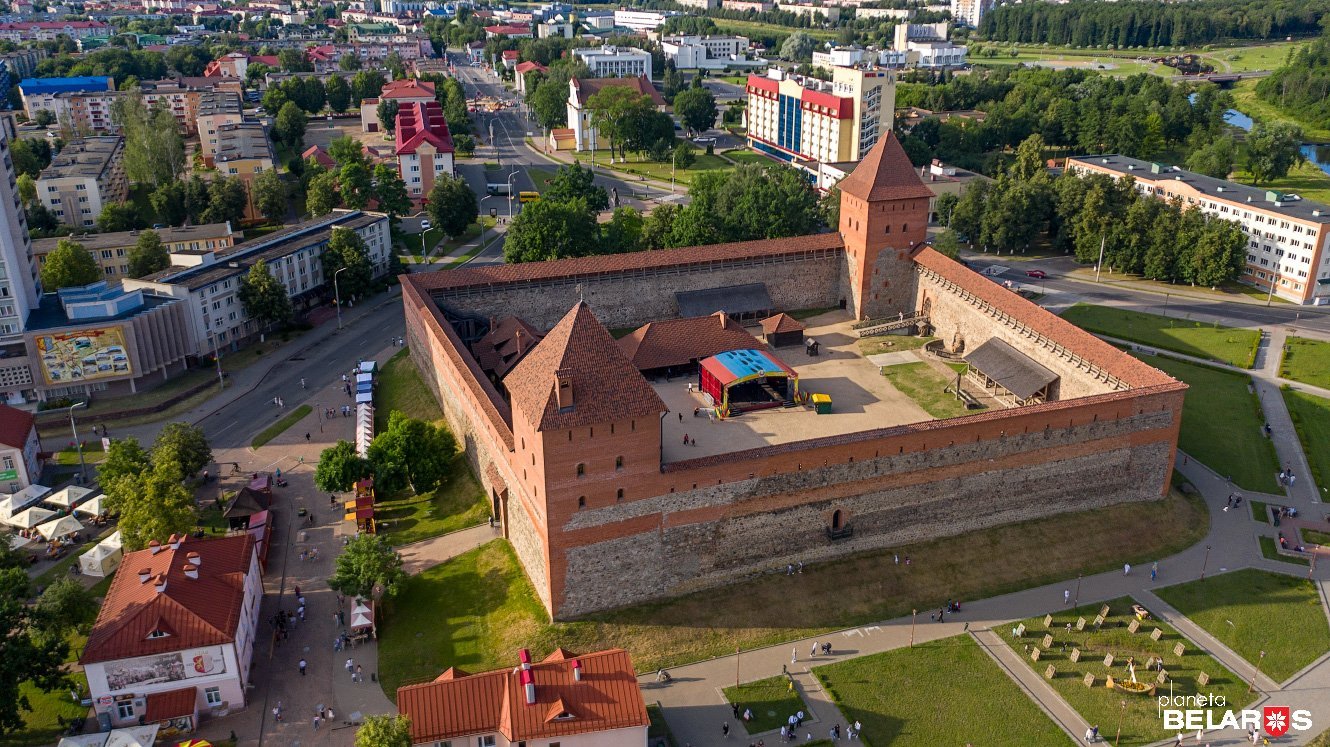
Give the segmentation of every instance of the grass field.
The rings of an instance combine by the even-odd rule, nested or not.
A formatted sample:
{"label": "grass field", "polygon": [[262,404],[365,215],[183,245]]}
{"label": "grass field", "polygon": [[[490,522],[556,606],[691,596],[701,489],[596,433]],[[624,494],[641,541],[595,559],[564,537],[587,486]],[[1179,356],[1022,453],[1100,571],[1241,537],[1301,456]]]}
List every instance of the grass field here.
{"label": "grass field", "polygon": [[[1276,478],[1279,466],[1273,443],[1261,433],[1264,423],[1258,397],[1248,389],[1250,378],[1243,374],[1185,362],[1159,355],[1141,357],[1149,364],[1188,384],[1190,388],[1185,395],[1179,446],[1189,455],[1232,479],[1239,488],[1277,494],[1284,492]],[[1224,417],[1215,417],[1215,412],[1222,412]]]}
{"label": "grass field", "polygon": [[[660,163],[650,160],[642,153],[630,153],[626,162],[609,163],[609,150],[600,149],[596,151],[596,164],[601,167],[628,174],[644,176],[665,182],[670,182],[672,175],[679,185],[688,185],[696,174],[708,171],[732,169],[736,165],[716,155],[708,155],[694,146],[695,162],[688,167],[675,167],[671,161]],[[587,159],[591,157],[587,151],[585,156],[578,156]]]}
{"label": "grass field", "polygon": [[1260,501],[1249,501],[1250,508],[1253,519],[1258,522],[1269,524],[1269,519],[1268,504]]}
{"label": "grass field", "polygon": [[1289,337],[1286,342],[1286,347],[1280,366],[1281,377],[1330,390],[1330,343],[1298,337]]}
{"label": "grass field", "polygon": [[1330,546],[1330,533],[1307,529],[1301,529],[1300,533],[1304,542],[1325,546]]}
{"label": "grass field", "polygon": [[1297,125],[1302,129],[1305,140],[1311,142],[1330,142],[1330,127],[1313,122],[1301,120],[1271,104],[1257,97],[1255,90],[1257,79],[1248,79],[1237,82],[1231,92],[1234,100],[1234,108],[1250,116],[1253,120],[1269,123],[1280,121],[1290,122]]}
{"label": "grass field", "polygon": [[[19,692],[29,699],[30,709],[19,711],[24,724],[21,729],[0,736],[0,747],[27,747],[40,744],[53,744],[59,741],[66,724],[86,717],[88,709],[73,701],[67,689],[48,692],[41,691],[30,682],[19,683]],[[70,652],[66,661],[73,664],[86,643],[86,637],[73,632],[69,637]],[[81,670],[70,674],[73,687],[83,694],[88,692],[87,679]]]}
{"label": "grass field", "polygon": [[752,21],[714,19],[720,33],[734,32],[740,34],[770,34],[782,37],[787,36],[797,31],[803,32],[817,40],[829,40],[834,39],[838,33],[834,30],[811,28],[803,29]]}
{"label": "grass field", "polygon": [[963,416],[975,412],[966,409],[965,403],[944,390],[955,382],[945,378],[931,367],[927,362],[921,362],[894,365],[883,368],[882,373],[895,388],[911,399],[934,418],[942,419]]}
{"label": "grass field", "polygon": [[756,152],[740,149],[734,149],[722,153],[723,156],[740,163],[748,163],[771,164],[776,162],[773,159]]}
{"label": "grass field", "polygon": [[856,344],[861,354],[866,356],[875,354],[908,351],[921,348],[937,338],[933,337],[925,337],[906,335],[881,335],[857,340]]}
{"label": "grass field", "polygon": [[806,706],[796,690],[791,687],[792,680],[786,675],[778,676],[724,688],[723,692],[727,702],[740,705],[740,714],[745,708],[752,711],[752,720],[747,722],[740,721],[745,731],[750,735],[778,729],[787,723],[790,716],[806,710]]}
{"label": "grass field", "polygon": [[1330,400],[1285,388],[1281,392],[1308,460],[1314,481],[1321,487],[1323,496],[1327,487],[1326,478],[1330,476]]}
{"label": "grass field", "polygon": [[1242,368],[1251,368],[1260,338],[1260,331],[1205,324],[1153,314],[1109,307],[1076,304],[1062,313],[1063,318],[1089,331]]}
{"label": "grass field", "polygon": [[391,411],[400,411],[410,417],[435,423],[443,420],[443,414],[430,390],[426,387],[417,369],[409,355],[409,349],[404,348],[389,359],[380,369],[378,379],[376,418],[376,429],[380,430],[386,427]]}
{"label": "grass field", "polygon": [[490,512],[484,491],[473,475],[464,457],[459,454],[453,458],[449,475],[440,487],[424,495],[406,495],[387,500],[379,500],[376,504],[376,519],[381,523],[379,533],[394,545],[402,545],[485,523]]}
{"label": "grass field", "polygon": [[1156,594],[1250,663],[1255,664],[1262,650],[1261,670],[1278,682],[1284,681],[1330,650],[1330,626],[1313,581],[1253,569],[1244,569],[1157,590]]}
{"label": "grass field", "polygon": [[251,448],[258,448],[268,443],[310,413],[313,408],[309,405],[301,405],[254,436],[251,442]]}
{"label": "grass field", "polygon": [[[1137,681],[1155,682],[1156,673],[1146,668],[1150,657],[1161,656],[1170,681],[1160,692],[1181,695],[1208,693],[1226,698],[1227,708],[1237,709],[1256,698],[1246,693],[1248,683],[1196,647],[1170,626],[1153,619],[1142,623],[1136,633],[1129,632],[1132,598],[1122,597],[1105,602],[1052,612],[1052,625],[1044,627],[1044,615],[1022,621],[1026,628],[1023,638],[1013,636],[1015,625],[997,627],[997,631],[1029,667],[1042,676],[1050,663],[1057,669],[1050,684],[1088,723],[1100,725],[1102,734],[1116,734],[1116,725],[1121,717],[1121,745],[1143,745],[1173,736],[1164,732],[1154,698],[1107,689],[1104,685],[1108,675],[1121,680],[1129,679],[1126,663],[1129,656],[1135,660]],[[1041,644],[1045,633],[1052,635],[1053,646],[1043,651],[1038,662],[1032,662],[1026,652]],[[1109,614],[1098,631],[1090,624],[1104,603],[1110,607]],[[1088,621],[1083,632],[1068,628],[1082,616]],[[1096,686],[1088,689],[1082,681],[1087,672],[1096,676]],[[1210,678],[1208,685],[1198,687],[1197,676],[1204,671]],[[1185,646],[1182,657],[1174,656],[1174,645],[1180,642]],[[1157,627],[1163,632],[1159,641],[1152,641],[1151,632]],[[1073,648],[1081,651],[1078,663],[1069,660]],[[1105,655],[1111,653],[1115,658],[1111,667],[1104,667]],[[1127,703],[1124,713],[1121,704]]]}
{"label": "grass field", "polygon": [[940,744],[981,744],[989,747],[1074,744],[969,636],[958,636],[815,668],[814,673],[848,719],[861,721],[867,744],[888,744],[901,747],[929,747]]}
{"label": "grass field", "polygon": [[1262,536],[1258,538],[1262,556],[1267,559],[1296,565],[1309,566],[1310,564],[1308,559],[1296,556],[1284,555],[1279,554],[1277,547],[1277,540],[1272,537]]}
{"label": "grass field", "polygon": [[894,565],[891,550],[809,565],[795,580],[774,572],[745,581],[740,594],[735,587],[712,589],[657,603],[636,606],[569,623],[549,624],[507,543],[497,542],[431,569],[409,581],[403,594],[387,604],[381,642],[381,676],[390,695],[403,680],[435,676],[451,664],[470,669],[507,666],[514,650],[527,645],[539,657],[561,645],[575,651],[621,647],[633,652],[635,664],[641,672],[749,649],[909,614],[911,608],[941,607],[948,598],[974,600],[1083,574],[1087,575],[1172,554],[1198,541],[1208,532],[1209,516],[1200,500],[1173,494],[1162,501],[1126,504],[1080,513],[1061,515],[970,533],[963,543],[945,539],[890,549],[912,558],[912,565]]}
{"label": "grass field", "polygon": [[[106,457],[100,438],[94,438],[90,439],[84,438],[82,452],[84,463],[91,464],[101,462]],[[54,457],[57,464],[69,466],[76,466],[80,464],[79,450],[75,446],[71,446],[55,453]]]}

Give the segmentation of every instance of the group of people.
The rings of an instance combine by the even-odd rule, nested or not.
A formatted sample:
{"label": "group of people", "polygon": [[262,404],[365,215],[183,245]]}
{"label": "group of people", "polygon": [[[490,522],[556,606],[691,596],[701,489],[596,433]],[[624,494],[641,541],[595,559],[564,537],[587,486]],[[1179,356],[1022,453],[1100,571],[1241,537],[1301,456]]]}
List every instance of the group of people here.
{"label": "group of people", "polygon": [[1226,513],[1230,508],[1237,509],[1241,504],[1242,500],[1242,496],[1238,494],[1230,494],[1227,500],[1226,505],[1223,509]]}
{"label": "group of people", "polygon": [[1286,467],[1278,474],[1278,478],[1281,485],[1287,487],[1292,487],[1296,479],[1296,477],[1290,467]]}
{"label": "group of people", "polygon": [[1290,546],[1286,537],[1282,531],[1278,533],[1278,540],[1280,548],[1284,550],[1292,550],[1298,552],[1306,552],[1305,546],[1300,544]]}

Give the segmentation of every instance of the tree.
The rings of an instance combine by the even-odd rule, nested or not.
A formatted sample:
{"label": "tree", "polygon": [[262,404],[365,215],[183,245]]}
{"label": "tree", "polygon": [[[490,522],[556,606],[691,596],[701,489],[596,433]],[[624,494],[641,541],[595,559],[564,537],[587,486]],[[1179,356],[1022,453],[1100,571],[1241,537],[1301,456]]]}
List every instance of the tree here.
{"label": "tree", "polygon": [[533,91],[528,94],[527,103],[537,123],[543,128],[547,130],[565,126],[567,122],[568,78],[566,74],[559,74],[555,69],[551,69],[549,76]]}
{"label": "tree", "polygon": [[937,217],[937,221],[941,226],[945,227],[950,224],[952,214],[960,198],[955,193],[943,193],[937,197],[935,205],[935,210]]}
{"label": "tree", "polygon": [[372,196],[373,187],[370,169],[363,163],[355,162],[341,167],[338,174],[339,191],[343,202],[348,208],[357,209],[364,209]]}
{"label": "tree", "polygon": [[215,179],[208,187],[208,205],[200,217],[204,223],[218,223],[227,222],[238,223],[243,220],[248,202],[248,196],[244,182],[239,177]]}
{"label": "tree", "polygon": [[185,77],[195,77],[202,76],[207,65],[212,59],[211,53],[205,48],[200,46],[180,44],[171,46],[165,56],[165,63]]}
{"label": "tree", "polygon": [[331,140],[328,146],[328,154],[335,161],[337,165],[343,167],[352,163],[367,164],[368,160],[365,154],[364,146],[361,142],[350,136],[341,136]]}
{"label": "tree", "polygon": [[542,196],[544,200],[563,201],[582,198],[590,209],[597,212],[605,210],[609,207],[609,196],[604,188],[594,184],[594,174],[588,169],[581,166],[579,162],[561,166],[551,180],[548,187]]}
{"label": "tree", "polygon": [[[0,596],[0,733],[13,733],[25,725],[25,714],[32,708],[23,683],[29,683],[40,691],[54,691],[68,684],[63,664],[69,653],[69,644],[66,638],[42,625],[43,619],[36,609],[25,604],[26,596],[11,592]],[[0,572],[6,576],[12,576],[26,588],[27,578],[22,568],[9,567]],[[14,584],[0,582],[0,588],[10,589]]]}
{"label": "tree", "polygon": [[273,222],[280,223],[287,213],[288,203],[285,184],[275,169],[269,169],[258,175],[253,181],[251,189],[254,203],[259,212]]}
{"label": "tree", "polygon": [[381,125],[383,131],[391,134],[395,132],[395,119],[399,109],[399,103],[394,99],[381,99],[376,110],[377,117]]}
{"label": "tree", "polygon": [[154,458],[151,466],[140,475],[127,475],[102,484],[109,510],[120,515],[121,539],[126,552],[143,549],[154,539],[163,542],[172,534],[185,534],[195,526],[196,518],[192,493],[182,482],[184,475],[178,463]]}
{"label": "tree", "polygon": [[[346,111],[350,105],[352,92],[350,86],[343,77],[334,75],[328,81],[326,85],[326,96],[328,107],[333,111],[339,113]],[[349,58],[355,55],[348,55]]]}
{"label": "tree", "polygon": [[677,204],[663,204],[658,206],[645,218],[641,237],[641,248],[650,250],[666,248],[672,246],[671,239],[674,222],[681,209]]}
{"label": "tree", "polygon": [[211,200],[209,182],[204,180],[198,173],[194,173],[184,187],[184,207],[188,219],[196,223],[203,221],[203,216],[210,204]]}
{"label": "tree", "polygon": [[279,50],[278,55],[279,61],[283,69],[287,72],[308,72],[313,69],[302,49],[287,48]]}
{"label": "tree", "polygon": [[780,48],[780,57],[785,60],[792,61],[806,61],[811,59],[812,52],[816,47],[816,42],[807,32],[797,31],[785,39]]}
{"label": "tree", "polygon": [[213,460],[211,448],[201,427],[180,421],[167,424],[159,433],[152,448],[150,459],[153,465],[174,464],[178,466],[183,477],[189,477],[199,472]]}
{"label": "tree", "polygon": [[150,462],[149,453],[141,446],[136,438],[113,439],[104,459],[97,469],[99,481],[107,483],[125,476],[136,476],[146,470]]}
{"label": "tree", "polygon": [[363,99],[378,97],[386,82],[384,77],[381,73],[371,70],[361,70],[352,78],[351,85],[353,96],[353,103],[358,107]]}
{"label": "tree", "polygon": [[141,231],[134,247],[129,250],[128,257],[129,276],[136,278],[140,278],[167,268],[171,263],[168,249],[162,242],[156,231],[150,230]]}
{"label": "tree", "polygon": [[337,189],[337,174],[333,172],[326,172],[315,176],[310,180],[306,194],[306,207],[312,216],[317,217],[328,214],[340,204],[340,196]]}
{"label": "tree", "polygon": [[149,196],[149,201],[153,209],[162,223],[171,226],[181,225],[189,215],[186,205],[186,198],[187,188],[186,183],[173,181],[159,185]]}
{"label": "tree", "polygon": [[348,596],[363,598],[373,598],[376,588],[381,589],[384,596],[394,596],[408,576],[402,569],[402,559],[382,535],[361,534],[350,540],[336,559],[334,574],[328,580],[329,587]]}
{"label": "tree", "polygon": [[355,482],[371,475],[372,469],[368,461],[359,456],[353,443],[340,439],[336,444],[324,450],[320,455],[315,474],[315,485],[319,490],[332,493],[350,490]]}
{"label": "tree", "polygon": [[729,172],[704,172],[694,177],[689,192],[691,203],[683,209],[676,220],[672,238],[673,245],[681,246],[806,235],[817,231],[823,225],[816,192],[802,175],[790,167],[779,165],[744,164]]}
{"label": "tree", "polygon": [[117,232],[133,230],[141,225],[137,211],[132,203],[125,202],[123,203],[107,203],[103,208],[96,221],[99,230],[103,232]]}
{"label": "tree", "polygon": [[477,221],[479,214],[479,208],[476,195],[462,178],[439,176],[429,194],[427,208],[435,225],[451,237],[461,236],[471,224]]}
{"label": "tree", "polygon": [[433,489],[446,474],[457,445],[447,430],[421,420],[413,419],[398,411],[393,411],[390,416],[388,426],[373,439],[367,452],[367,457],[374,471],[376,487],[391,494],[409,486],[415,494],[423,494]]}
{"label": "tree", "polygon": [[93,594],[84,585],[69,577],[63,577],[56,580],[41,593],[37,599],[35,611],[43,626],[52,629],[71,629],[85,631],[90,627],[98,612],[99,605]]}
{"label": "tree", "polygon": [[387,213],[391,216],[400,216],[410,211],[412,206],[410,195],[397,169],[386,164],[379,164],[374,168],[373,181],[379,209]]}
{"label": "tree", "polygon": [[412,741],[410,731],[410,722],[408,717],[400,715],[380,715],[367,717],[357,732],[355,739],[355,747],[411,747]]}
{"label": "tree", "polygon": [[56,123],[57,120],[55,115],[51,110],[42,109],[35,112],[33,119],[34,124],[40,128],[44,128]]}
{"label": "tree", "polygon": [[686,169],[691,167],[696,161],[697,156],[695,150],[685,142],[679,141],[671,151],[671,162],[673,167],[677,169]]}
{"label": "tree", "polygon": [[357,54],[352,53],[342,54],[338,61],[338,65],[340,70],[348,72],[360,70],[363,65]]}
{"label": "tree", "polygon": [[690,88],[676,95],[674,102],[674,112],[680,119],[682,123],[690,132],[697,134],[712,128],[718,115],[718,111],[714,97],[709,90],[702,88]]}
{"label": "tree", "polygon": [[41,268],[42,285],[45,291],[50,292],[66,287],[74,287],[88,285],[102,279],[104,274],[93,257],[80,243],[67,239],[60,239],[55,249],[48,253],[45,264]]}
{"label": "tree", "polygon": [[590,113],[592,125],[598,134],[610,146],[612,157],[616,148],[624,158],[632,143],[641,143],[643,126],[655,111],[654,105],[649,96],[623,86],[610,86],[587,98],[586,108]]}
{"label": "tree", "polygon": [[666,62],[662,80],[662,96],[669,102],[673,103],[677,95],[681,92],[685,90],[685,84],[682,76],[677,69],[672,61]]}
{"label": "tree", "polygon": [[337,270],[345,270],[337,279],[336,289],[340,290],[341,298],[346,299],[365,294],[369,290],[373,277],[373,269],[363,239],[355,232],[347,228],[335,227],[328,245],[325,249],[322,258],[325,278],[333,278]]}
{"label": "tree", "polygon": [[149,108],[140,94],[136,93],[118,98],[112,106],[112,120],[120,127],[125,139],[123,154],[125,173],[131,181],[153,185],[174,181],[184,173],[185,161],[184,146],[175,117],[163,100]]}
{"label": "tree", "polygon": [[11,141],[10,145],[12,158],[15,170],[22,174],[26,174],[35,179],[50,163],[52,156],[51,144],[45,139],[18,139]]}
{"label": "tree", "polygon": [[1227,179],[1234,168],[1237,148],[1234,139],[1230,137],[1220,137],[1212,140],[1192,152],[1186,159],[1186,169],[1219,179]]}
{"label": "tree", "polygon": [[293,149],[298,149],[303,139],[307,124],[306,114],[296,103],[289,101],[282,105],[274,121],[273,134],[275,139],[286,144]]}
{"label": "tree", "polygon": [[17,188],[22,202],[25,206],[33,203],[37,197],[37,189],[33,177],[25,173],[21,173],[17,178]]}
{"label": "tree", "polygon": [[1272,124],[1257,123],[1246,140],[1247,154],[1247,166],[1256,184],[1266,183],[1286,176],[1292,167],[1304,159],[1301,153],[1302,132],[1297,126],[1283,122],[1276,122]]}
{"label": "tree", "polygon": [[644,220],[640,212],[631,207],[623,206],[614,210],[611,220],[603,225],[602,245],[604,253],[626,253],[642,250],[642,237]]}
{"label": "tree", "polygon": [[292,305],[285,285],[271,273],[264,260],[259,260],[250,269],[241,282],[238,293],[244,311],[251,318],[263,324],[268,328],[275,324],[284,324],[290,321],[292,314]]}
{"label": "tree", "polygon": [[527,205],[513,220],[506,235],[504,247],[505,262],[513,263],[586,256],[599,253],[599,229],[594,214],[580,197],[572,200],[560,201],[543,199]]}

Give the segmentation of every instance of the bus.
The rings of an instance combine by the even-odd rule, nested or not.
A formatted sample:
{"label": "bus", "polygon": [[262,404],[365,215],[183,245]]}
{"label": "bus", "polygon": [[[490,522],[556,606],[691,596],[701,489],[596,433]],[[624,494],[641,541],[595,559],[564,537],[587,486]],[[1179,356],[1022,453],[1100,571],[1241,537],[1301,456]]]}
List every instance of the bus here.
{"label": "bus", "polygon": [[540,200],[540,193],[535,191],[521,191],[519,194],[519,203],[524,204]]}

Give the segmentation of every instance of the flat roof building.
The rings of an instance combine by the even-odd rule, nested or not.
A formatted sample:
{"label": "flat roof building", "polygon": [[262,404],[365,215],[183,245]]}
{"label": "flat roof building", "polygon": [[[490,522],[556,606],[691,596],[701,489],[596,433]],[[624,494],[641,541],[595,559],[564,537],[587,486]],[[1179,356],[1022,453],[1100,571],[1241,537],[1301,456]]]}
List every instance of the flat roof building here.
{"label": "flat roof building", "polygon": [[[146,231],[130,231],[76,235],[72,237],[55,237],[34,240],[32,244],[34,258],[39,268],[43,266],[47,256],[63,238],[76,241],[92,254],[108,279],[129,277],[128,254]],[[227,249],[241,239],[241,235],[233,231],[229,223],[207,224],[153,229],[169,253]]]}
{"label": "flat roof building", "polygon": [[68,144],[41,173],[36,181],[38,199],[50,210],[61,223],[79,228],[93,226],[105,205],[122,202],[128,198],[128,185],[123,166],[123,138],[119,136],[99,136],[76,140]]}
{"label": "flat roof building", "polygon": [[593,77],[600,78],[627,77],[635,78],[644,75],[649,81],[653,76],[652,61],[651,54],[645,50],[629,47],[607,46],[572,49],[574,57],[586,64]]}

